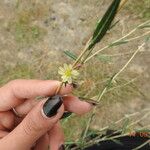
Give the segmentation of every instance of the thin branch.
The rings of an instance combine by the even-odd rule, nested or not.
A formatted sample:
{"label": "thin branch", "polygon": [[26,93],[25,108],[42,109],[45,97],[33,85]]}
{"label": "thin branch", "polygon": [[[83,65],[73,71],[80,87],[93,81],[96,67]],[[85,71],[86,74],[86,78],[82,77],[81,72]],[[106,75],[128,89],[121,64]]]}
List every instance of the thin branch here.
{"label": "thin branch", "polygon": [[[139,25],[135,28],[129,32],[129,33],[122,37],[117,40],[116,40],[108,45],[97,51],[85,60],[84,63],[85,63],[91,59],[99,53],[110,47],[110,45],[114,44],[121,41],[126,38],[132,34],[138,29],[142,26],[149,23],[150,21],[150,20],[147,21]],[[132,40],[134,39],[130,39],[128,40]]]}
{"label": "thin branch", "polygon": [[[111,82],[113,81],[120,75],[123,70],[124,72],[124,70],[129,64],[138,52],[145,44],[145,42],[142,44],[141,44],[131,57],[127,62],[118,72],[119,73],[117,73],[110,79],[109,84],[113,83]],[[82,137],[83,141],[86,136],[88,131],[93,118],[95,115],[96,111],[96,107],[95,107],[92,112],[87,124],[86,129],[83,135],[83,139]],[[107,84],[99,95],[97,101],[100,102],[100,100],[101,100],[103,96],[106,92],[109,86],[108,84]]]}
{"label": "thin branch", "polygon": [[136,80],[137,80],[137,77],[133,79],[124,84],[114,87],[106,91],[109,92],[116,89],[121,88],[128,85],[132,83]]}
{"label": "thin branch", "polygon": [[146,32],[143,34],[139,36],[132,38],[131,38],[125,41],[129,42],[132,41],[136,39],[138,39],[147,35],[150,34],[150,31],[149,31],[147,32]]}
{"label": "thin branch", "polygon": [[[125,116],[114,123],[116,125],[120,123],[126,119],[127,118],[131,118],[136,116],[142,113],[146,113],[142,118],[130,124],[129,126],[134,126],[132,125],[138,124],[138,122],[146,118],[150,113],[150,109],[148,108],[146,108],[140,111],[135,112],[131,114],[126,114]],[[94,144],[98,143],[102,141],[112,140],[120,137],[128,136],[130,134],[128,133],[124,133],[126,134],[117,135],[110,137],[104,136],[106,137],[101,138],[101,135],[98,135],[96,138],[92,139],[86,143],[85,147],[87,147]],[[108,129],[110,126],[107,126],[103,128],[98,131],[97,133],[99,133],[99,134],[104,131]],[[138,131],[142,130],[149,127],[149,125],[147,126],[145,126],[139,129]],[[118,132],[119,132],[123,131],[121,129],[116,131],[115,130],[114,134]],[[80,144],[81,144],[81,141],[78,141],[75,143]],[[72,150],[76,150],[79,148],[77,147]],[[148,112],[148,113],[145,112],[149,111]]]}
{"label": "thin branch", "polygon": [[[74,61],[73,67],[75,67],[80,60],[81,60],[84,55],[89,49],[89,45],[92,38],[91,36],[90,38],[86,44],[86,45],[84,49],[79,56],[75,62]],[[122,1],[118,9],[117,13],[118,13],[128,0],[122,0]],[[82,62],[84,63],[87,58],[90,54],[92,50],[90,51],[89,52],[85,58]]]}
{"label": "thin branch", "polygon": [[83,50],[75,62],[74,62],[73,66],[74,68],[77,64],[82,58],[87,51],[89,46],[89,44],[91,40],[91,37],[86,44]]}
{"label": "thin branch", "polygon": [[[110,79],[109,84],[110,84],[122,73],[132,60],[139,51],[142,47],[143,49],[143,46],[147,43],[144,42],[143,44],[138,47],[138,48],[127,62],[114,76]],[[109,85],[106,85],[103,90],[99,95],[98,98],[99,103],[105,93],[109,87]]]}
{"label": "thin branch", "polygon": [[128,0],[122,0],[118,9],[118,13],[126,3]]}
{"label": "thin branch", "polygon": [[[141,113],[146,111],[150,111],[150,109],[145,109],[143,110],[139,112],[140,111],[136,112],[135,112],[131,114],[126,114],[125,116],[114,123],[115,125],[118,124],[124,120],[128,117],[129,118],[133,117]],[[98,131],[99,132],[101,132],[106,130],[111,126],[107,126],[103,128]]]}
{"label": "thin branch", "polygon": [[[136,51],[129,51],[131,52],[122,53],[118,53],[110,55],[106,55],[106,54],[101,55],[101,56],[108,57],[115,57],[128,55],[132,54]],[[143,54],[143,51],[142,52]],[[145,52],[145,51],[144,50],[144,52]]]}
{"label": "thin branch", "polygon": [[[88,142],[86,146],[92,145],[93,144],[98,143],[102,141],[112,140],[113,139],[121,137],[127,136],[131,133],[129,132],[122,134],[113,136],[109,135],[109,137],[107,136],[103,136],[105,137],[101,138],[100,139],[101,135],[97,136],[96,138],[91,140],[91,141]],[[140,121],[144,119],[146,118],[144,117],[147,117],[150,113],[149,111],[149,113],[143,116],[140,120]],[[140,128],[140,129],[136,131],[136,130],[133,132],[138,132],[146,128],[144,127]],[[113,133],[112,135],[122,131],[122,129],[121,129],[119,130],[118,130],[114,132]],[[134,122],[128,126],[129,128],[129,126],[133,126],[134,124]],[[136,120],[136,125],[138,123]],[[147,127],[148,129],[149,124]]]}
{"label": "thin branch", "polygon": [[138,150],[145,146],[145,145],[150,144],[150,139],[148,140],[141,145],[131,150]]}
{"label": "thin branch", "polygon": [[117,75],[118,77],[123,70],[124,72],[124,70],[129,64],[138,52],[142,47],[143,49],[143,46],[147,43],[144,42],[143,44],[138,47],[138,48],[132,56],[128,61],[122,68],[123,69],[119,69],[121,70],[116,74],[115,75],[113,78],[114,81],[117,77]]}
{"label": "thin branch", "polygon": [[[143,117],[138,120],[137,120],[129,125],[128,124],[128,128],[134,125],[139,123],[140,122],[144,119],[148,117],[150,113],[150,109],[146,110],[148,109],[144,109],[145,112],[145,110],[149,112],[147,113],[146,113]],[[142,112],[136,112],[132,114],[128,115],[124,115],[126,116],[122,118],[121,119],[114,123],[116,125],[121,122],[127,118],[130,118],[139,114],[144,111],[140,111]],[[105,127],[98,131],[98,133],[99,133],[108,129],[110,127],[108,126]],[[122,129],[115,131],[113,134],[120,132],[122,132]],[[94,140],[98,140],[96,139],[100,138],[101,135],[97,136]],[[145,128],[144,126],[143,128]]]}
{"label": "thin branch", "polygon": [[141,118],[130,124],[129,127],[139,123],[140,122],[144,119],[148,117],[150,114],[150,112],[147,113]]}

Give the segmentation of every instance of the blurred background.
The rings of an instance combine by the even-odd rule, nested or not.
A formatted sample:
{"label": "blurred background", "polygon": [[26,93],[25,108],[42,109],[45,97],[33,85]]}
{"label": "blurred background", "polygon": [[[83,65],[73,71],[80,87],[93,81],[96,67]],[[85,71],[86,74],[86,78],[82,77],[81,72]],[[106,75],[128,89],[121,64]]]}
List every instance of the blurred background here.
{"label": "blurred background", "polygon": [[[69,63],[73,62],[62,52],[65,50],[70,50],[77,54],[82,50],[86,42],[95,28],[97,20],[102,16],[110,4],[110,0],[54,0],[0,0],[0,84],[1,86],[11,80],[19,78],[32,79],[59,79],[59,75],[57,73],[58,69],[64,62]],[[112,125],[111,128],[115,128],[112,123],[128,114],[138,112],[146,108],[150,108],[150,43],[147,43],[121,75],[117,79],[112,88],[106,93],[102,99],[101,104],[97,110],[97,114],[90,128],[94,130],[98,130],[108,125]],[[98,94],[98,92],[102,90],[105,85],[107,80],[123,66],[142,42],[145,38],[140,38],[129,43],[108,49],[95,57],[83,67],[78,85],[78,89],[73,92],[79,96],[92,97]],[[103,47],[109,43],[121,37],[143,22],[150,19],[150,0],[129,0],[119,13],[115,19],[120,21],[95,48],[97,50]],[[67,141],[77,140],[80,136],[87,123],[87,119],[90,114],[83,117],[74,116],[67,120],[63,121]],[[133,129],[139,126],[150,126],[150,118],[148,115],[135,126],[132,126]],[[139,30],[132,36],[134,37],[142,34],[149,29]],[[141,113],[138,117],[139,118],[145,114]]]}

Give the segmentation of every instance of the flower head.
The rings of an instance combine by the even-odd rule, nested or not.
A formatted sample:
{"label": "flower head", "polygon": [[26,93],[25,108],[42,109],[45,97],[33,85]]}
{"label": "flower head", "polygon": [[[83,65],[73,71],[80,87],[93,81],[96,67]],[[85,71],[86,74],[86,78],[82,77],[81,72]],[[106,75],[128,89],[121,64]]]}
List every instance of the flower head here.
{"label": "flower head", "polygon": [[64,66],[63,67],[59,67],[59,71],[57,72],[61,75],[62,81],[62,82],[71,84],[72,82],[73,84],[73,80],[77,79],[77,77],[79,74],[80,73],[76,70],[72,68],[74,67],[71,65],[64,64]]}

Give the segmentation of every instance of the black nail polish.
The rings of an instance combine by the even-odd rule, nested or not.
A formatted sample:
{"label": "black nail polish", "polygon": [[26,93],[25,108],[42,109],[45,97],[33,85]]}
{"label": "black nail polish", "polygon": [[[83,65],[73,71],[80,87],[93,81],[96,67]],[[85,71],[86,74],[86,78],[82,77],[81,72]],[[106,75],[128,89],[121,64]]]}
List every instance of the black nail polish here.
{"label": "black nail polish", "polygon": [[64,112],[63,116],[60,118],[63,119],[67,118],[72,115],[72,112],[66,112],[68,111]]}
{"label": "black nail polish", "polygon": [[65,150],[65,146],[63,145],[61,145],[59,149],[60,150]]}
{"label": "black nail polish", "polygon": [[80,97],[78,98],[80,99],[91,104],[91,105],[95,106],[99,105],[99,102],[96,101],[91,99]]}
{"label": "black nail polish", "polygon": [[88,101],[87,102],[94,106],[97,106],[98,104],[99,103]]}
{"label": "black nail polish", "polygon": [[44,114],[48,117],[51,117],[57,114],[57,110],[59,109],[62,104],[62,97],[60,95],[57,95],[53,96],[48,98],[48,99],[43,106],[43,110]]}

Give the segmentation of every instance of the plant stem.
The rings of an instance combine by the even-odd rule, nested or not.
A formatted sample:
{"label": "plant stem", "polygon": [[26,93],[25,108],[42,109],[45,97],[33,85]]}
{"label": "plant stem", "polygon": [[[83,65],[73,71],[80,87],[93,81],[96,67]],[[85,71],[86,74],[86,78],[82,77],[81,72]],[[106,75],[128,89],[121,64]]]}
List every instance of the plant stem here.
{"label": "plant stem", "polygon": [[149,143],[150,145],[150,140],[148,140],[141,145],[131,150],[139,150],[140,149]]}
{"label": "plant stem", "polygon": [[[77,64],[82,58],[87,51],[90,50],[89,47],[90,42],[92,38],[92,36],[86,44],[86,45],[84,49],[79,56],[75,62],[74,62],[73,66],[74,68]],[[122,0],[122,3],[121,3],[117,12],[118,13],[128,0]],[[93,49],[93,47],[91,51],[89,51],[89,52],[85,58],[82,62],[84,63],[87,58],[90,54]]]}
{"label": "plant stem", "polygon": [[[97,51],[85,60],[84,63],[85,63],[91,59],[99,53],[106,49],[110,47],[110,45],[114,44],[121,41],[129,36],[142,26],[149,23],[150,21],[150,20],[147,21],[139,25],[128,33],[124,36],[120,38],[117,40],[116,40],[108,45]],[[134,39],[134,38],[130,39],[128,40],[130,41]],[[137,38],[136,36],[135,40]],[[150,32],[146,33],[147,34]]]}
{"label": "plant stem", "polygon": [[[109,57],[115,57],[128,55],[132,54],[136,51],[129,51],[131,52],[122,53],[118,53],[110,55],[101,54],[103,55],[100,56]],[[143,55],[143,50],[142,53]]]}
{"label": "plant stem", "polygon": [[92,52],[92,51],[94,48],[95,47],[91,48],[87,54],[83,59],[82,61],[81,59],[81,64],[84,64],[85,60],[89,57]]}
{"label": "plant stem", "polygon": [[112,91],[112,90],[120,88],[126,86],[130,84],[136,80],[137,80],[137,77],[133,79],[126,83],[112,88],[106,91],[108,92]]}
{"label": "plant stem", "polygon": [[91,37],[86,44],[85,47],[79,56],[76,60],[73,65],[74,68],[81,59],[87,51],[88,49],[89,51],[88,46],[89,48],[89,44],[91,40]]}
{"label": "plant stem", "polygon": [[60,91],[64,83],[62,81],[61,83],[56,90],[55,95],[57,95]]}
{"label": "plant stem", "polygon": [[112,80],[114,80],[118,77],[116,76],[119,76],[122,71],[126,68],[135,56],[142,47],[143,49],[143,46],[147,43],[144,42],[143,44],[139,46],[137,50],[136,50],[132,56],[124,66],[122,67],[118,73],[116,73]]}
{"label": "plant stem", "polygon": [[[111,78],[109,82],[110,85],[111,83],[111,82],[115,80],[120,74],[129,64],[135,56],[140,49],[145,45],[145,42],[141,44],[131,57],[127,62],[118,72],[119,73],[117,73],[112,77]],[[93,110],[91,115],[88,121],[85,131],[83,135],[83,141],[86,136],[88,131],[93,118],[95,116],[96,108],[96,106]],[[98,100],[96,101],[100,102],[100,100],[101,100],[103,96],[106,92],[109,86],[107,83],[106,85],[100,94],[99,93]]]}
{"label": "plant stem", "polygon": [[[130,127],[134,125],[139,123],[139,122],[147,117],[148,117],[148,116],[150,113],[150,109],[145,109],[139,112],[136,112],[132,114],[127,115],[114,123],[117,124],[121,122],[128,117],[129,118],[130,116],[130,118],[139,114],[143,112],[148,111],[148,113],[146,114],[140,119],[130,124],[128,127]],[[98,135],[94,140],[93,138],[91,143],[90,140],[88,144],[87,143],[88,146],[93,144],[94,143],[92,142],[97,143],[101,141],[104,141],[109,140],[111,139],[106,137],[108,136],[106,136],[102,138],[101,139],[101,135]],[[100,130],[99,131],[100,134],[101,132],[108,129],[110,127],[108,126],[105,127]],[[123,130],[121,129],[119,130],[118,130],[112,133],[114,134],[118,132],[121,132]],[[137,131],[135,129],[135,132],[137,132],[141,130],[144,128],[145,130],[146,127],[147,126],[143,127],[139,130]],[[112,138],[116,138],[116,136],[112,136],[114,137],[110,137]],[[123,135],[118,135],[121,136],[126,134],[121,134]],[[111,136],[110,134],[109,136]]]}
{"label": "plant stem", "polygon": [[125,41],[129,42],[134,40],[145,36],[146,35],[150,34],[150,31],[146,32],[140,36],[139,36],[132,38],[131,38]]}
{"label": "plant stem", "polygon": [[[138,48],[127,62],[115,75],[111,78],[109,82],[110,82],[111,85],[112,82],[113,81],[119,76],[122,71],[124,71],[124,70],[129,64],[138,52],[142,47],[143,49],[143,46],[147,43],[144,42],[143,44],[138,47]],[[102,97],[105,93],[107,90],[109,86],[107,85],[106,85],[101,93],[98,97],[98,98],[99,103]]]}
{"label": "plant stem", "polygon": [[[115,125],[118,124],[124,120],[128,117],[129,118],[133,117],[141,113],[141,112],[150,111],[149,109],[145,109],[140,112],[133,112],[135,113],[125,115],[124,117],[118,120],[114,123]],[[108,129],[110,126],[107,126],[103,128],[98,131],[99,133]]]}
{"label": "plant stem", "polygon": [[83,142],[86,137],[87,133],[87,132],[89,129],[91,123],[94,116],[94,114],[92,114],[89,119],[84,133],[82,139]]}
{"label": "plant stem", "polygon": [[119,12],[128,0],[122,0],[118,9],[118,13]]}

